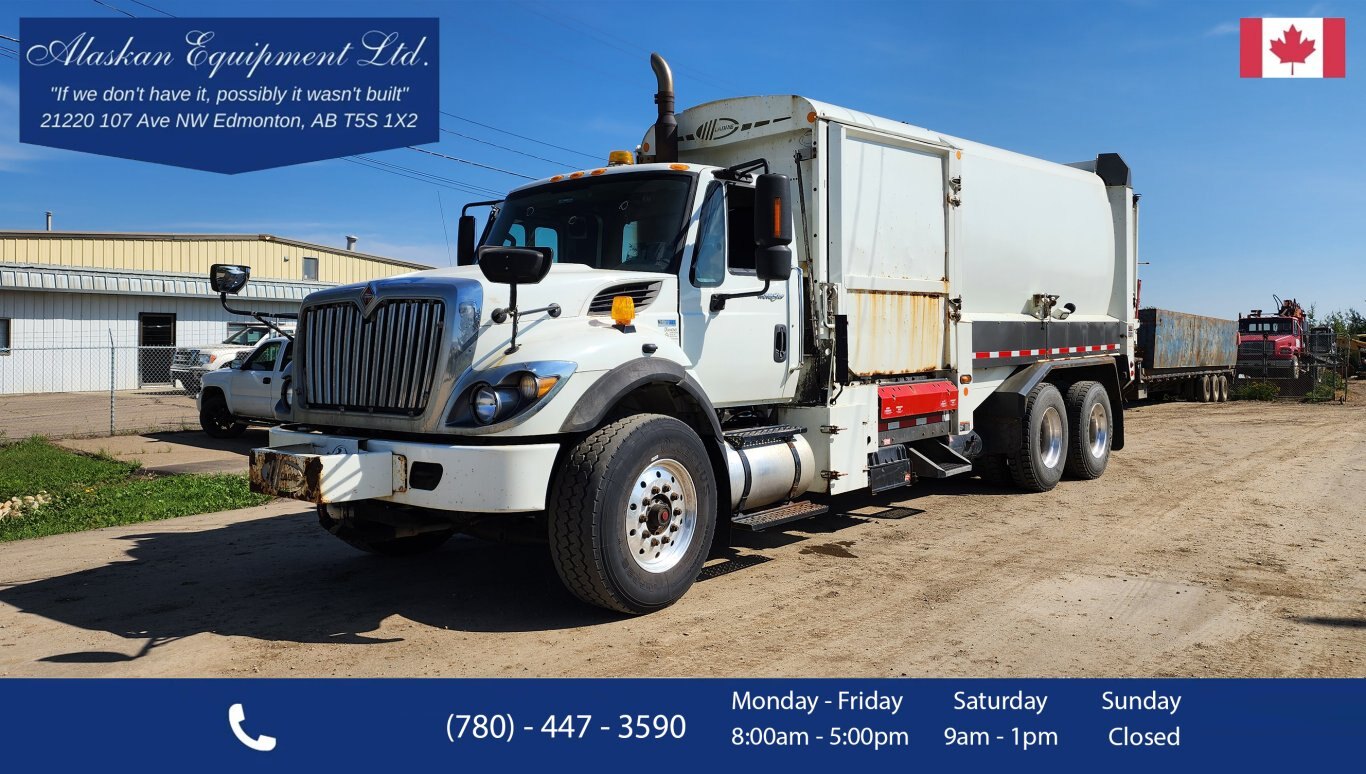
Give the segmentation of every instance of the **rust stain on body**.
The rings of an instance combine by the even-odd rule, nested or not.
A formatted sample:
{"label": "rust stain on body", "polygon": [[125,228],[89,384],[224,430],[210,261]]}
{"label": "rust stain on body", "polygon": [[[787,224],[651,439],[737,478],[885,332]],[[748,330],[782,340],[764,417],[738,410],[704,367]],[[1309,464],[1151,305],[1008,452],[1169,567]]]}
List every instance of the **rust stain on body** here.
{"label": "rust stain on body", "polygon": [[933,371],[943,366],[946,319],[945,296],[941,294],[890,291],[852,290],[848,293],[850,325],[850,369],[859,376],[874,376]]}
{"label": "rust stain on body", "polygon": [[323,504],[322,483],[323,463],[320,457],[313,455],[297,455],[266,450],[252,450],[250,457],[249,476],[250,488],[254,492],[275,496],[286,497]]}

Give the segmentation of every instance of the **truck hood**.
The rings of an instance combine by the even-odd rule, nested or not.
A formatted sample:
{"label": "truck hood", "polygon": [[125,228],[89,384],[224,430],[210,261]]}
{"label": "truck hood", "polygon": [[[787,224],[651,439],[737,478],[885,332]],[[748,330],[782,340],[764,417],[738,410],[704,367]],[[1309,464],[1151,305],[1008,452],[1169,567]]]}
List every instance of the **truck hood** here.
{"label": "truck hood", "polygon": [[[555,303],[560,305],[563,317],[574,317],[588,314],[590,303],[599,295],[625,285],[659,282],[660,288],[654,303],[664,302],[665,287],[671,287],[675,275],[664,273],[595,269],[582,264],[555,264],[545,279],[536,285],[518,285],[518,306],[522,309],[540,308]],[[485,322],[493,309],[507,306],[510,300],[509,286],[489,282],[476,265],[431,270],[402,275],[403,280],[423,278],[445,278],[466,279],[478,282],[483,290]]]}

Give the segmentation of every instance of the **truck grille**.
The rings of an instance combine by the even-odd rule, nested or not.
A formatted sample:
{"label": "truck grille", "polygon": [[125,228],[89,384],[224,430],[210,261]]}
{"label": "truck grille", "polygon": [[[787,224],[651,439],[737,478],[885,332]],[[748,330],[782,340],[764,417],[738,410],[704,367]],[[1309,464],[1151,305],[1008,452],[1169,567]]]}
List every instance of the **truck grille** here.
{"label": "truck grille", "polygon": [[174,354],[172,364],[173,367],[187,367],[193,365],[199,353],[198,349],[177,349]]}
{"label": "truck grille", "polygon": [[388,300],[381,303],[367,320],[351,301],[309,307],[303,311],[299,385],[303,388],[302,401],[314,409],[417,415],[425,411],[439,354],[446,305],[441,300]]}
{"label": "truck grille", "polygon": [[1246,356],[1261,357],[1265,355],[1274,354],[1274,342],[1257,340],[1258,341],[1248,341],[1242,342],[1239,346],[1239,355]]}

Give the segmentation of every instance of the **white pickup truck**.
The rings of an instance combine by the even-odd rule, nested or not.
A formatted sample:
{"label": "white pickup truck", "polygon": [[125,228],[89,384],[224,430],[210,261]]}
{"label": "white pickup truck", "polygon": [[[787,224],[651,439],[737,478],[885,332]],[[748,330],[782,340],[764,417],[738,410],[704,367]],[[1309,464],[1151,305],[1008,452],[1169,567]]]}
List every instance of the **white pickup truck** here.
{"label": "white pickup truck", "polygon": [[201,426],[208,435],[217,438],[239,437],[250,423],[275,424],[275,403],[280,397],[279,385],[288,373],[292,358],[292,340],[283,336],[272,336],[261,340],[256,347],[244,360],[231,362],[226,368],[206,373],[202,377],[202,389],[197,398]]}

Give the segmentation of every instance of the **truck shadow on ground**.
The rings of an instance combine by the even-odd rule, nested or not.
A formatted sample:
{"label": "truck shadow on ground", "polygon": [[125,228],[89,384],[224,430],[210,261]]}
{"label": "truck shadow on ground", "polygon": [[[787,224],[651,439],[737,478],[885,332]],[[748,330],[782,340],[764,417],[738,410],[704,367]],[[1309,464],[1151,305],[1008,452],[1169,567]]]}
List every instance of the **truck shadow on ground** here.
{"label": "truck shadow on ground", "polygon": [[[563,589],[544,546],[501,543],[458,537],[436,552],[419,557],[389,558],[361,554],[322,531],[311,512],[241,522],[203,531],[156,530],[112,539],[127,542],[126,557],[98,567],[22,583],[0,590],[0,601],[26,613],[90,631],[103,631],[139,643],[128,652],[94,651],[51,654],[39,660],[60,663],[108,663],[138,660],[164,644],[202,633],[298,643],[380,644],[402,640],[373,635],[385,619],[396,615],[433,628],[475,632],[547,631],[621,621],[623,616],[582,604]],[[877,519],[899,519],[924,513],[904,503],[910,490],[876,496],[837,498],[829,514],[795,524],[793,530],[733,534],[733,546],[709,561],[699,580],[717,578],[773,560],[768,552],[793,544],[816,541]]]}
{"label": "truck shadow on ground", "polygon": [[0,601],[21,611],[87,630],[108,632],[140,643],[130,655],[107,651],[52,654],[40,660],[67,663],[103,663],[138,659],[164,643],[202,633],[301,643],[373,644],[398,641],[368,634],[394,614],[437,629],[485,632],[551,630],[619,621],[620,616],[579,603],[563,589],[543,547],[456,538],[434,554],[400,560],[361,554],[322,531],[311,513],[242,522],[206,531],[153,531],[121,538],[129,542],[126,559],[68,574],[20,583],[0,591]]}

